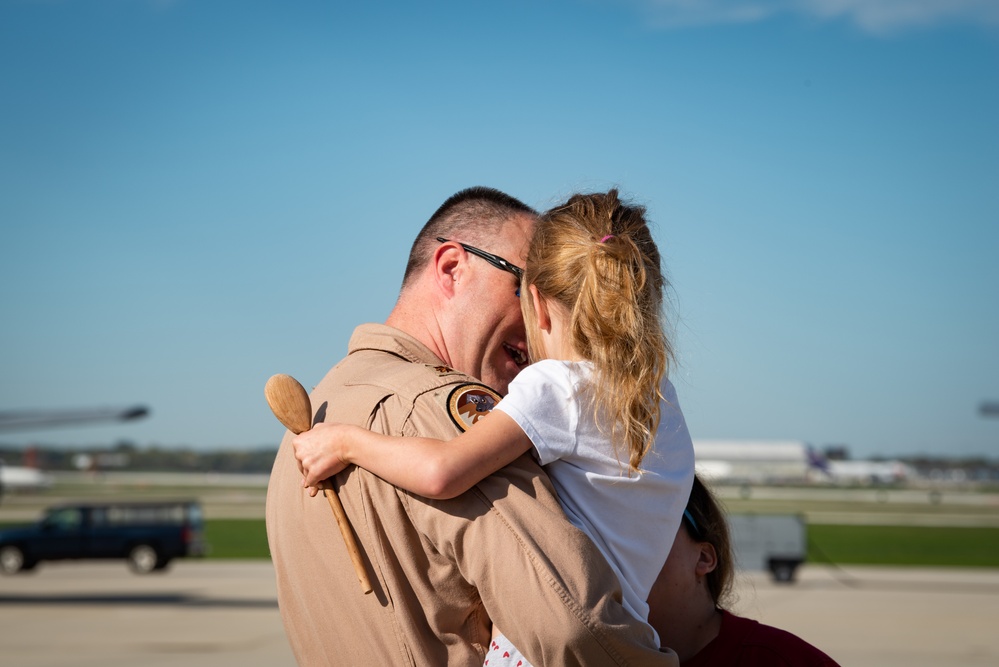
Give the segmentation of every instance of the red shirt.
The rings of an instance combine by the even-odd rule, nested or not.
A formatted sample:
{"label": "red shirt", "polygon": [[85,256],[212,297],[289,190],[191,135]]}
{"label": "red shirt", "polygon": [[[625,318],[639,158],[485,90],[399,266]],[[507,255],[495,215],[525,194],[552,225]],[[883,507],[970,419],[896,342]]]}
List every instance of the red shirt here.
{"label": "red shirt", "polygon": [[723,618],[719,635],[693,657],[681,664],[686,667],[840,667],[837,663],[821,651],[789,632],[762,624],[754,620],[740,617],[723,610]]}

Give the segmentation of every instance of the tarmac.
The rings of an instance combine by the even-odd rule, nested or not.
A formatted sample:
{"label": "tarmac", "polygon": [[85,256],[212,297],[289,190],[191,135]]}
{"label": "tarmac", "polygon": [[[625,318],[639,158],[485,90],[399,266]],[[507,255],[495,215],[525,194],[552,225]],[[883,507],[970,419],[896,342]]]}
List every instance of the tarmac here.
{"label": "tarmac", "polygon": [[[204,561],[176,561],[167,572],[143,576],[131,574],[123,562],[41,564],[35,572],[0,578],[0,663],[13,667],[132,667],[136,665],[201,667],[290,666],[295,664],[284,634],[276,599],[273,567],[269,561]],[[999,569],[917,569],[807,565],[798,570],[796,583],[776,584],[762,573],[742,573],[738,579],[734,612],[792,631],[823,650],[845,667],[996,666],[999,662]]]}

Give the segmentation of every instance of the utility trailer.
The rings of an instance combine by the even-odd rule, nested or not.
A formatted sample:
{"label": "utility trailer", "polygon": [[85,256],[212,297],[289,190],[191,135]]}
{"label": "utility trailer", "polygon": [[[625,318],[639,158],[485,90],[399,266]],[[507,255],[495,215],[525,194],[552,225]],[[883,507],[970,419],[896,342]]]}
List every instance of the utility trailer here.
{"label": "utility trailer", "polygon": [[737,568],[741,570],[758,571],[769,571],[777,583],[793,583],[797,566],[805,561],[807,553],[807,530],[804,518],[797,514],[731,514],[728,516],[733,550]]}

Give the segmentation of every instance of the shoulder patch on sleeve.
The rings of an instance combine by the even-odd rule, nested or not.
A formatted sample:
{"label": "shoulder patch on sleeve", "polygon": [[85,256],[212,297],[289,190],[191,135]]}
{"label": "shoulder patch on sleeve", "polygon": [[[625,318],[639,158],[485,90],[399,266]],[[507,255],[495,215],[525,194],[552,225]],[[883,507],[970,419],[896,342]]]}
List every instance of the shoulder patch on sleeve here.
{"label": "shoulder patch on sleeve", "polygon": [[475,383],[466,383],[457,386],[450,392],[447,403],[449,416],[456,426],[463,432],[469,428],[481,418],[487,415],[502,398],[495,391],[484,385]]}

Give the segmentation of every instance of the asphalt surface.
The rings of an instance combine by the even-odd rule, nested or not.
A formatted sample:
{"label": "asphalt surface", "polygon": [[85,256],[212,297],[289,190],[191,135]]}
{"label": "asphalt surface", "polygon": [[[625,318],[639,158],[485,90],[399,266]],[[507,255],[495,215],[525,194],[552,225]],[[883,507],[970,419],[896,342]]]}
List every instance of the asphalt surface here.
{"label": "asphalt surface", "polygon": [[[123,562],[92,564],[43,564],[33,573],[0,578],[0,664],[21,667],[122,667],[143,666],[228,667],[295,665],[285,639],[276,600],[273,570],[268,561],[177,561],[166,573],[142,576],[131,574]],[[733,611],[791,631],[826,651],[845,667],[993,666],[999,664],[999,633],[995,632],[999,611],[999,570],[912,569],[860,567],[836,569],[814,565],[802,567],[794,584],[775,584],[762,574],[742,574]]]}

